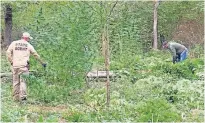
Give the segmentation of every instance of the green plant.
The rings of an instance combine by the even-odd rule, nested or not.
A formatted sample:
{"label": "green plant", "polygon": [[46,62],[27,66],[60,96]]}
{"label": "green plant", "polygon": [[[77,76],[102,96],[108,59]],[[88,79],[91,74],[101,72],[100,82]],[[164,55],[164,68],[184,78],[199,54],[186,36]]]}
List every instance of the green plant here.
{"label": "green plant", "polygon": [[172,75],[173,77],[177,77],[179,78],[181,77],[189,79],[197,79],[198,77],[196,75],[196,71],[197,69],[201,70],[203,65],[204,64],[202,59],[189,59],[185,60],[185,61],[174,64],[170,63],[165,63],[157,65],[153,67],[152,66],[152,70],[159,74],[159,75],[162,74],[166,73]]}
{"label": "green plant", "polygon": [[[40,55],[48,64],[47,68],[43,69],[41,65],[32,57],[30,61],[31,65],[31,70],[37,71],[27,78],[28,103],[23,106],[13,101],[11,96],[12,88],[11,83],[2,83],[1,91],[2,93],[2,122],[26,122],[26,120],[34,122],[75,122],[155,122],[159,121],[164,122],[175,122],[188,121],[192,122],[196,121],[203,122],[202,116],[195,117],[191,115],[182,119],[180,114],[190,114],[190,109],[204,110],[204,83],[201,78],[199,80],[195,74],[203,71],[204,66],[204,62],[201,57],[196,59],[188,59],[174,65],[170,62],[165,62],[172,56],[167,52],[150,50],[152,47],[152,35],[153,2],[135,1],[91,1],[93,2],[81,1],[76,2],[70,1],[54,1],[50,2],[46,1],[18,1],[12,3],[13,11],[13,15],[14,39],[19,39],[22,31],[28,31],[35,38],[29,42],[33,45]],[[199,1],[189,2],[191,1],[162,1],[158,7],[159,27],[159,32],[171,39],[171,34],[182,18],[199,21],[198,16],[203,17],[203,2]],[[102,42],[102,29],[107,22],[108,30],[110,57],[110,70],[118,72],[119,78],[115,82],[111,81],[110,97],[110,104],[109,109],[106,105],[106,90],[103,82],[91,83],[98,85],[99,88],[92,87],[88,89],[84,89],[85,83],[84,77],[87,72],[93,69],[104,69],[104,58],[101,54]],[[8,63],[4,55],[2,58],[2,71],[10,71]],[[202,55],[202,47],[198,46],[193,50],[198,56]],[[66,110],[57,112],[53,112],[58,105],[63,105]],[[75,92],[79,90],[82,92]]]}
{"label": "green plant", "polygon": [[178,122],[182,120],[181,117],[181,116],[173,105],[169,104],[166,100],[160,99],[149,99],[151,100],[147,100],[144,104],[144,102],[137,108],[139,116],[138,114],[138,118],[139,117],[138,121],[143,122],[174,122]]}

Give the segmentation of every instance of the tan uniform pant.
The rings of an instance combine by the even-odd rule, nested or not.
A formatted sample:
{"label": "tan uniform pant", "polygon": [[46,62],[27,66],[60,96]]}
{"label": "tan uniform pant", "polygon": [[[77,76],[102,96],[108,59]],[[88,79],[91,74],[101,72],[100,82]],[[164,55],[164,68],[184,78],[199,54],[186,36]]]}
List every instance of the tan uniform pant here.
{"label": "tan uniform pant", "polygon": [[24,76],[28,76],[29,75],[29,71],[27,67],[23,67],[21,68],[13,68],[13,72],[12,70],[13,74],[13,99],[17,101],[19,101],[26,97],[27,96],[26,91],[26,82]]}

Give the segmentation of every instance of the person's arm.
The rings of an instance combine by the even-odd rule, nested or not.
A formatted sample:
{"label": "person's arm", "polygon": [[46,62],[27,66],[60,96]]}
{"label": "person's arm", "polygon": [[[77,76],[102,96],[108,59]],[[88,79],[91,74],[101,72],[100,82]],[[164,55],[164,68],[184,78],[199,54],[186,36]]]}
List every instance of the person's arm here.
{"label": "person's arm", "polygon": [[44,62],[40,57],[32,45],[29,46],[31,47],[30,50],[31,54],[42,64],[44,64]]}
{"label": "person's arm", "polygon": [[173,57],[173,62],[175,65],[176,59],[177,61],[177,56],[175,47],[171,46],[169,47]]}
{"label": "person's arm", "polygon": [[7,58],[11,65],[13,64],[13,60],[12,56],[13,50],[13,43],[11,43],[6,52]]}

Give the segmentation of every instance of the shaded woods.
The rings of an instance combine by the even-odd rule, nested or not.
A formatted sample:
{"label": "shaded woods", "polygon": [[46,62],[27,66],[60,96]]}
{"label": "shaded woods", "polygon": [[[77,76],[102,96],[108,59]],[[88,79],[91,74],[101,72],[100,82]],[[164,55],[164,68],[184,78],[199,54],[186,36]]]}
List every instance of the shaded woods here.
{"label": "shaded woods", "polygon": [[[100,122],[204,122],[204,88],[203,76],[204,54],[203,41],[204,13],[203,2],[197,1],[162,1],[158,4],[152,1],[91,1],[78,1],[74,2],[68,1],[21,1],[10,2],[1,2],[2,8],[2,33],[6,32],[2,37],[1,73],[11,73],[10,66],[5,56],[5,48],[4,44],[8,44],[12,41],[20,39],[23,31],[29,32],[34,39],[30,42],[44,59],[48,62],[47,68],[43,69],[32,57],[30,61],[31,69],[34,72],[27,78],[28,94],[28,99],[27,103],[23,105],[13,101],[11,95],[12,89],[10,77],[2,77],[1,92],[2,90],[2,116],[1,121],[6,122]],[[164,35],[165,39],[169,41],[174,40],[186,46],[189,50],[189,56],[185,61],[175,64],[171,64],[171,56],[169,52],[162,49],[159,34]],[[91,71],[107,71],[106,78],[91,78],[86,82],[86,74]],[[12,11],[12,21],[10,12],[8,15],[8,4]],[[113,79],[108,77],[111,72],[115,75]],[[154,16],[154,10],[157,10],[156,16]],[[153,17],[157,17],[156,24]],[[8,25],[12,26],[8,30]],[[89,87],[85,84],[89,82]],[[13,31],[9,34],[7,31]]]}

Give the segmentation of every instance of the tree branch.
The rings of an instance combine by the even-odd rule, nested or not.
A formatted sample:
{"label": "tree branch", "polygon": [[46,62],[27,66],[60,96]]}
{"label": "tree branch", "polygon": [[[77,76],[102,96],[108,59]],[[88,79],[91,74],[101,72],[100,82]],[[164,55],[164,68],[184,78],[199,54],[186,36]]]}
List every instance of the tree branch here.
{"label": "tree branch", "polygon": [[110,17],[114,9],[118,2],[119,1],[116,1],[113,6],[111,10],[110,9],[110,14],[108,15],[107,20],[107,22]]}

